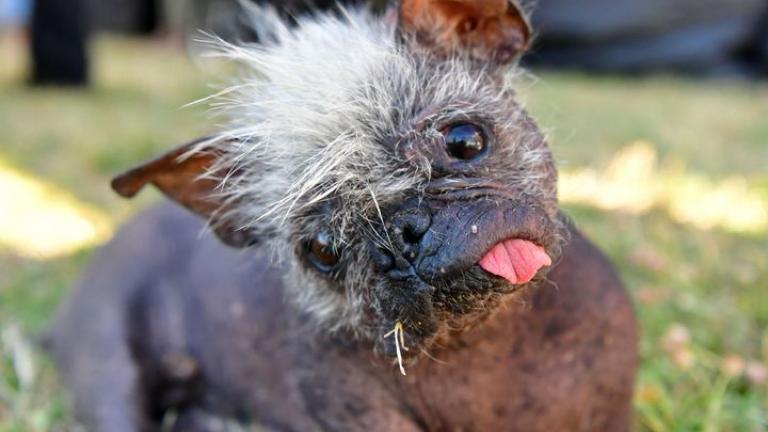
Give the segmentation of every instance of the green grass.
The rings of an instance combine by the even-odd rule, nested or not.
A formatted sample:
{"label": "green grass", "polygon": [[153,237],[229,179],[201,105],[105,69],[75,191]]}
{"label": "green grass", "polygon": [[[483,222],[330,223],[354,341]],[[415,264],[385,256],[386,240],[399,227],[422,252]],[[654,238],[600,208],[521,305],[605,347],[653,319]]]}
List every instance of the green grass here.
{"label": "green grass", "polygon": [[[642,361],[636,400],[636,429],[655,431],[768,431],[768,384],[756,374],[768,363],[768,245],[765,229],[736,230],[718,225],[705,229],[674,216],[666,206],[654,206],[641,211],[599,209],[588,201],[567,203],[566,211],[614,259],[635,300],[642,326]],[[110,39],[95,43],[95,87],[85,92],[57,89],[30,89],[22,85],[22,57],[17,45],[0,40],[0,163],[73,194],[77,200],[108,215],[115,224],[158,196],[146,193],[137,204],[121,201],[108,190],[108,182],[113,173],[215,127],[202,108],[178,108],[212,91],[204,83],[222,79],[211,72],[200,72],[171,47],[153,42]],[[600,173],[620,150],[641,139],[659,155],[658,172],[674,172],[670,179],[705,178],[712,186],[734,178],[746,185],[752,199],[768,207],[768,84],[692,81],[670,78],[630,79],[546,73],[522,92],[542,127],[550,131],[553,149],[566,172],[589,167]],[[24,258],[14,247],[0,244],[0,431],[71,430],[73,423],[70,404],[48,360],[37,351],[28,359],[26,353],[34,337],[50,320],[54,311],[89,258],[91,249],[47,260]],[[5,198],[0,189],[0,210]],[[31,363],[33,373],[24,372]]]}

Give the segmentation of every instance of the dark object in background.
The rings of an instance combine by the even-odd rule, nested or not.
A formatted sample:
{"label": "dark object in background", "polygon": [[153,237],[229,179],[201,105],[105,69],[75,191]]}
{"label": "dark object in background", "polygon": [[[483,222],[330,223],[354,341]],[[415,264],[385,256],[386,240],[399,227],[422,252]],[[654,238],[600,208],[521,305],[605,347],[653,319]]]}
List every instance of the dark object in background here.
{"label": "dark object in background", "polygon": [[[84,0],[87,6],[88,14],[93,30],[100,31],[146,35],[154,33],[163,23],[164,18],[161,12],[161,0]],[[185,3],[189,0],[171,0]]]}
{"label": "dark object in background", "polygon": [[137,2],[140,13],[140,18],[137,23],[138,25],[136,29],[139,32],[148,34],[154,32],[159,28],[161,23],[160,8],[159,2],[156,0],[141,0]]}
{"label": "dark object in background", "polygon": [[32,72],[31,83],[35,85],[65,85],[82,86],[87,85],[89,76],[87,48],[87,40],[88,32],[84,4],[83,0],[37,0],[33,8],[31,29]]}
{"label": "dark object in background", "polygon": [[578,68],[592,71],[629,72],[669,71],[706,75],[754,75],[759,73],[768,60],[768,21],[764,18],[768,12],[768,1],[758,0],[526,0],[533,12],[533,24],[539,31],[539,37],[535,48],[527,58],[529,64],[557,68]]}
{"label": "dark object in background", "polygon": [[768,76],[768,5],[757,27],[759,29],[756,33],[754,42],[745,50],[744,54],[746,59],[755,63],[764,76]]}

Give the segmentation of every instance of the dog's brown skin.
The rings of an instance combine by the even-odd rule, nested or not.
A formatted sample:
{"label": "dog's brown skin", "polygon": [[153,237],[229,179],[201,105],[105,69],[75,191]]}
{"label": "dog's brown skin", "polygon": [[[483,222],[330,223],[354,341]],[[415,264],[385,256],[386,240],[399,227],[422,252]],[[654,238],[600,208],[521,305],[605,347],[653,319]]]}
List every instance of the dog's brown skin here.
{"label": "dog's brown skin", "polygon": [[[224,246],[209,233],[200,237],[203,224],[180,208],[164,206],[151,210],[124,228],[114,241],[101,252],[55,328],[55,355],[68,382],[80,397],[79,408],[96,431],[152,430],[167,410],[179,411],[176,431],[211,431],[212,419],[225,417],[258,423],[273,431],[339,430],[402,431],[412,430],[617,431],[628,430],[636,357],[636,326],[630,302],[607,260],[573,228],[562,258],[549,274],[549,280],[509,298],[509,302],[474,329],[451,338],[412,368],[404,378],[389,360],[376,357],[369,346],[358,346],[341,338],[320,337],[305,326],[302,317],[285,303],[279,274],[257,250],[246,253]],[[64,343],[76,334],[78,346]]]}

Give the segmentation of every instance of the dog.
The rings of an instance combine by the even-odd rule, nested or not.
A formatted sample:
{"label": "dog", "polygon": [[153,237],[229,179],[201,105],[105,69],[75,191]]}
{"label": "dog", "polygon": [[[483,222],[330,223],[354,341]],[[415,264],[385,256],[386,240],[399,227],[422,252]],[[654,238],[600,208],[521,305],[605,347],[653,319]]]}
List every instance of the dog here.
{"label": "dog", "polygon": [[243,64],[242,81],[216,96],[212,105],[229,121],[218,133],[177,148],[114,179],[112,187],[129,198],[151,183],[175,202],[150,209],[126,225],[96,257],[52,326],[52,352],[65,382],[73,392],[79,418],[90,429],[100,431],[216,431],[256,425],[271,431],[621,431],[630,428],[633,385],[637,361],[637,328],[632,305],[609,261],[562,215],[557,202],[557,170],[544,136],[517,100],[514,89],[515,63],[531,43],[532,32],[522,8],[508,0],[406,0],[384,16],[374,16],[361,8],[297,19],[295,27],[284,24],[269,8],[253,6],[250,12],[262,45],[214,44],[217,54]]}

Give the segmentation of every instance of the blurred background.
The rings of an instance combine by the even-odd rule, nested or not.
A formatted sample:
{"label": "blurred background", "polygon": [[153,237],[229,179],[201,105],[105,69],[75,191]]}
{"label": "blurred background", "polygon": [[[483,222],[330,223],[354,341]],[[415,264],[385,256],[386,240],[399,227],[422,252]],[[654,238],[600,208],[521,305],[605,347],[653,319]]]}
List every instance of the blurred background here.
{"label": "blurred background", "polygon": [[[642,325],[642,363],[635,400],[637,431],[767,431],[768,419],[768,3],[764,0],[532,0],[524,2],[539,37],[525,63],[532,73],[521,80],[520,95],[546,131],[561,168],[561,199],[566,212],[616,261],[634,299]],[[184,106],[226,85],[229,66],[201,60],[198,28],[232,39],[251,39],[235,0],[0,0],[0,431],[67,431],[75,428],[70,403],[45,355],[36,346],[36,340],[97,246],[107,241],[122,221],[161,198],[149,190],[132,203],[118,199],[108,187],[111,176],[173,146],[217,128],[202,105]],[[336,1],[275,1],[286,17],[333,6]]]}

